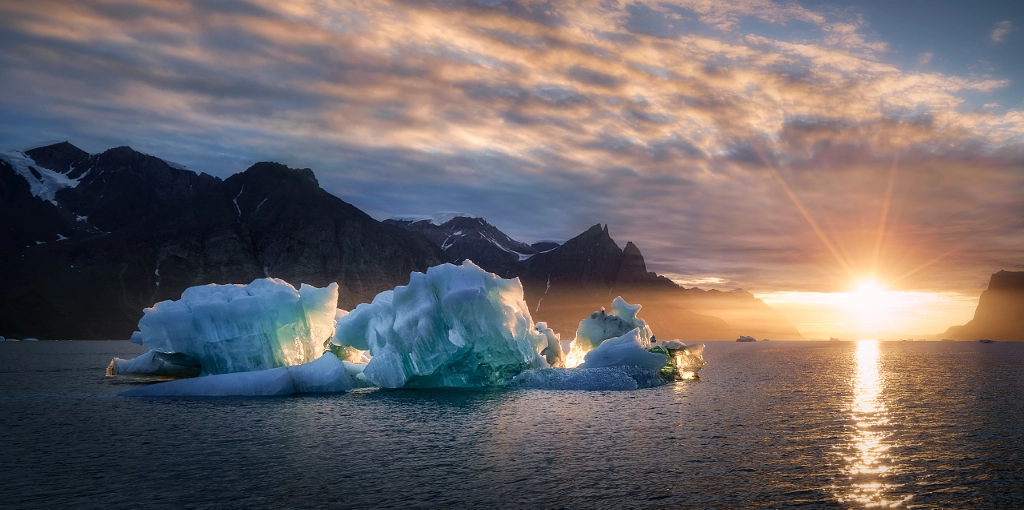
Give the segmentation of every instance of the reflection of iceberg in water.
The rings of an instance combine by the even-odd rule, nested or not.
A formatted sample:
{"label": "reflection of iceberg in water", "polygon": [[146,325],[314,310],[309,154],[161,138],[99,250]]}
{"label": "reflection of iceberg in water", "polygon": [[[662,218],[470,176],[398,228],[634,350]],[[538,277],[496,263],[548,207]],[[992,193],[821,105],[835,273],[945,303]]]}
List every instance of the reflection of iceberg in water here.
{"label": "reflection of iceberg in water", "polygon": [[166,301],[148,309],[133,340],[153,350],[133,360],[113,360],[107,374],[198,378],[159,385],[129,394],[141,396],[175,396],[277,395],[301,392],[338,392],[354,387],[377,386],[388,388],[463,388],[513,385],[522,388],[617,390],[656,386],[689,378],[703,366],[702,345],[687,346],[677,341],[655,343],[650,327],[636,316],[641,307],[615,298],[611,315],[602,310],[581,321],[578,337],[570,342],[580,358],[579,370],[566,362],[559,337],[542,323],[534,324],[524,300],[519,279],[503,279],[467,261],[458,267],[447,263],[410,276],[410,284],[379,294],[372,303],[360,305],[350,313],[336,310],[337,284],[321,289],[304,285],[298,290],[279,279],[258,280],[247,286],[215,285],[189,288],[179,301]]}
{"label": "reflection of iceberg in water", "polygon": [[843,456],[847,463],[846,471],[850,478],[850,487],[840,488],[839,501],[875,507],[897,507],[909,500],[911,496],[893,500],[888,499],[894,488],[890,481],[895,461],[889,452],[892,445],[889,439],[891,435],[889,413],[881,397],[884,386],[878,369],[879,348],[877,340],[862,340],[857,342],[856,357],[856,378],[854,382],[854,400],[851,407],[851,416],[854,426],[849,438],[853,455]]}

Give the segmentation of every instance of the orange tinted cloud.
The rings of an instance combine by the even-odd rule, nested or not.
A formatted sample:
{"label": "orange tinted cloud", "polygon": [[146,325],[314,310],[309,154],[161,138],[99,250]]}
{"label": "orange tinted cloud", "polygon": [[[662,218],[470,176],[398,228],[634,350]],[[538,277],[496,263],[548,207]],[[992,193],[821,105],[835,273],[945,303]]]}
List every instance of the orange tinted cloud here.
{"label": "orange tinted cloud", "polygon": [[[835,251],[857,271],[879,259],[894,279],[956,246],[967,246],[902,281],[903,286],[974,290],[986,273],[1020,264],[1021,172],[1024,111],[991,108],[965,112],[966,94],[987,94],[1009,84],[998,77],[960,76],[904,69],[888,60],[889,44],[869,35],[862,19],[764,0],[623,2],[573,1],[360,2],[298,1],[149,2],[26,2],[0,7],[0,63],[11,91],[0,105],[34,123],[66,126],[66,137],[135,144],[222,176],[260,157],[313,167],[334,192],[379,216],[400,212],[460,209],[484,215],[512,234],[527,238],[571,236],[597,221],[610,222],[617,239],[637,241],[653,269],[679,275],[713,275],[726,285],[773,289],[819,290],[846,285]],[[741,22],[750,19],[776,27],[799,22],[815,27],[816,37],[789,40],[741,31]],[[773,174],[783,181],[830,241],[823,244]],[[899,157],[891,200],[883,204],[894,161]],[[224,167],[202,167],[203,161],[223,157]],[[889,211],[881,242],[878,227],[883,209]]]}

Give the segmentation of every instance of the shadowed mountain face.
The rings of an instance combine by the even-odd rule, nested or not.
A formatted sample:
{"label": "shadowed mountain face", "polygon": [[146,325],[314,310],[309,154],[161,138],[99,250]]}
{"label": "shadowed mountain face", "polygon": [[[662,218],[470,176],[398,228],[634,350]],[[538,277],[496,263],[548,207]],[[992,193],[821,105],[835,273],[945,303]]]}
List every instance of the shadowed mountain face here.
{"label": "shadowed mountain face", "polygon": [[392,224],[423,233],[446,251],[452,263],[470,259],[485,269],[505,277],[519,277],[523,285],[525,298],[535,321],[545,322],[564,338],[573,337],[580,320],[601,307],[607,308],[615,297],[620,295],[629,302],[644,305],[640,315],[651,324],[656,334],[663,338],[696,339],[734,339],[741,334],[780,339],[801,339],[799,332],[780,315],[751,294],[742,291],[734,292],[704,291],[700,289],[683,289],[670,280],[647,270],[642,252],[630,241],[621,249],[609,234],[607,226],[596,225],[563,244],[547,243],[532,247],[513,240],[480,218],[454,218],[438,225],[427,219],[387,220]]}
{"label": "shadowed mountain face", "polygon": [[973,319],[963,326],[950,328],[944,336],[958,340],[971,340],[988,339],[1006,341],[1024,341],[1024,272],[999,271],[991,276],[988,288],[982,294]]}
{"label": "shadowed mountain face", "polygon": [[186,287],[210,283],[246,283],[265,276],[279,277],[297,286],[302,283],[318,286],[339,283],[339,307],[349,309],[383,291],[408,282],[409,274],[446,261],[444,253],[422,235],[384,224],[321,189],[312,171],[263,162],[223,180],[173,166],[123,146],[92,156],[64,143],[19,153],[6,153],[0,163],[0,216],[5,226],[0,232],[0,335],[48,338],[128,338],[145,308],[161,300],[177,299]]}

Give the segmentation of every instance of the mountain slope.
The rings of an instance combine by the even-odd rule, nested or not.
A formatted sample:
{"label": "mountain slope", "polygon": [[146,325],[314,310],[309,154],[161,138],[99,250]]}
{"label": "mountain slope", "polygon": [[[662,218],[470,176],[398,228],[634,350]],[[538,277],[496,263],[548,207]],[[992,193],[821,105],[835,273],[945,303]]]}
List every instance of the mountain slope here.
{"label": "mountain slope", "polygon": [[[7,246],[0,257],[0,335],[48,338],[128,338],[145,308],[160,300],[177,299],[186,287],[209,283],[246,283],[264,276],[280,277],[295,285],[305,283],[322,286],[335,281],[340,284],[339,307],[350,308],[385,290],[407,282],[410,271],[422,271],[447,259],[442,251],[421,235],[381,223],[320,188],[311,169],[293,169],[274,163],[260,163],[225,180],[171,166],[162,160],[122,147],[90,156],[65,143],[3,157],[7,163],[0,165],[0,191],[26,207],[0,207],[12,227],[0,231],[0,244]],[[8,161],[16,158],[51,180],[62,178],[72,183],[52,191],[27,188],[18,181],[30,181]],[[30,211],[17,218],[9,210]],[[54,168],[42,167],[43,160]]]}
{"label": "mountain slope", "polygon": [[449,214],[439,218],[415,217],[393,217],[383,222],[387,224],[424,234],[429,239],[442,248],[451,262],[458,264],[467,259],[494,273],[507,278],[512,274],[520,261],[525,260],[537,253],[537,249],[524,243],[514,240],[481,218],[458,215],[448,218]]}

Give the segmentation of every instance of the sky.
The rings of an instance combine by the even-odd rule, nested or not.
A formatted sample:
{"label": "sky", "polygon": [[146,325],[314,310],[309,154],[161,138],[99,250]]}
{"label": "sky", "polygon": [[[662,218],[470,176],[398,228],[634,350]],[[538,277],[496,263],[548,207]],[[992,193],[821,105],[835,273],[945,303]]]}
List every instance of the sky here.
{"label": "sky", "polygon": [[786,313],[793,313],[802,331],[816,327],[805,310],[870,278],[925,313],[919,321],[900,326],[910,332],[968,321],[991,272],[1024,269],[1024,67],[1024,3],[941,0],[772,2],[768,0],[563,1],[83,0],[73,2],[0,0],[0,148],[17,150],[64,139],[92,153],[123,145],[223,178],[265,159],[313,169],[324,188],[377,218],[455,210],[481,216],[518,240],[568,239],[597,223],[607,224],[618,244],[637,243],[652,269],[689,287],[749,290]]}

